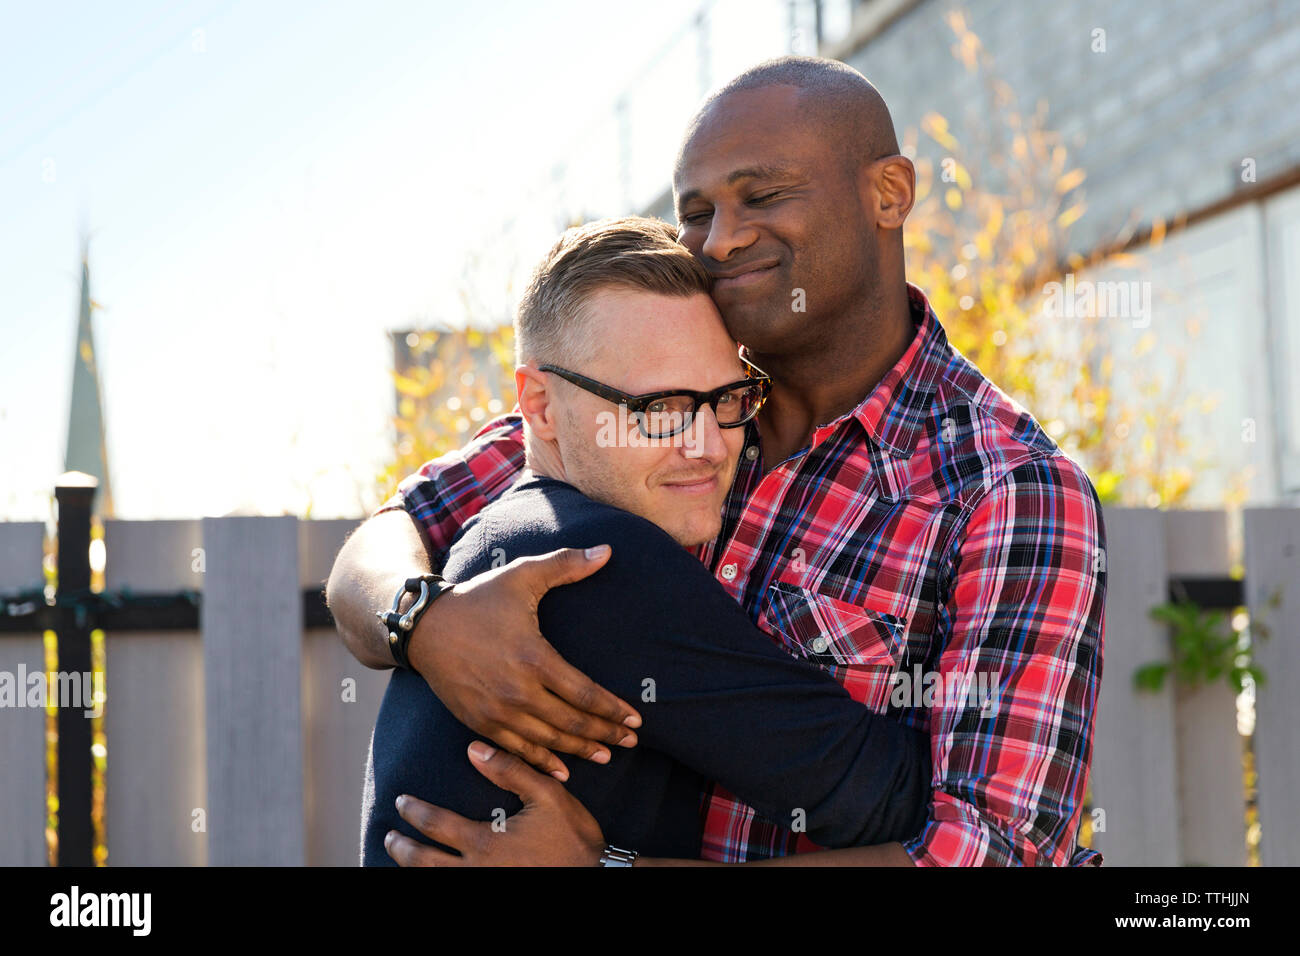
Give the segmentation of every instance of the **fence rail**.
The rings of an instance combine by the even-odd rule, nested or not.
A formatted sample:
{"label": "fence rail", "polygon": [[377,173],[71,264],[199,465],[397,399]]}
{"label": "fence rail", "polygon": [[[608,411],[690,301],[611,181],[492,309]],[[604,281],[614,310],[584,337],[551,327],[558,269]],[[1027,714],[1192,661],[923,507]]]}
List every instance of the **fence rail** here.
{"label": "fence rail", "polygon": [[[114,593],[203,595],[198,607],[102,612],[106,636],[106,823],[110,865],[353,865],[357,862],[360,792],[367,745],[388,675],[359,665],[344,649],[319,599],[320,588],[354,521],[301,521],[295,518],[226,517],[187,521],[105,521],[106,589]],[[1245,585],[1229,576],[1229,522],[1226,513],[1107,509],[1108,579],[1103,677],[1098,708],[1092,778],[1093,842],[1111,865],[1240,865],[1247,861],[1242,769],[1243,738],[1237,731],[1237,700],[1225,683],[1189,688],[1170,681],[1158,692],[1136,690],[1131,675],[1142,664],[1169,656],[1169,633],[1148,612],[1176,591],[1213,607],[1243,603],[1269,635],[1255,653],[1268,678],[1257,694],[1255,747],[1263,864],[1300,865],[1300,644],[1300,509],[1246,509],[1244,517]],[[0,866],[45,864],[45,712],[21,705],[0,707]],[[0,674],[45,671],[41,628],[54,622],[63,641],[70,621],[64,610],[47,608],[0,625]],[[0,523],[0,594],[18,593],[40,581],[44,525],[38,523]],[[61,767],[80,757],[60,754]]]}

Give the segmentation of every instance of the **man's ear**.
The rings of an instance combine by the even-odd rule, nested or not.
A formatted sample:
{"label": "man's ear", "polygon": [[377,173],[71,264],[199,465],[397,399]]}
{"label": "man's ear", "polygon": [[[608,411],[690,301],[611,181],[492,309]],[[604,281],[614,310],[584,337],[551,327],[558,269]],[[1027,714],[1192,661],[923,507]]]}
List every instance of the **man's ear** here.
{"label": "man's ear", "polygon": [[543,441],[553,441],[556,437],[552,400],[553,396],[548,386],[547,374],[527,365],[519,365],[514,372],[520,411],[533,434]]}
{"label": "man's ear", "polygon": [[891,155],[877,160],[863,168],[864,197],[872,204],[869,210],[880,229],[901,229],[915,201],[915,169],[911,160],[902,155]]}

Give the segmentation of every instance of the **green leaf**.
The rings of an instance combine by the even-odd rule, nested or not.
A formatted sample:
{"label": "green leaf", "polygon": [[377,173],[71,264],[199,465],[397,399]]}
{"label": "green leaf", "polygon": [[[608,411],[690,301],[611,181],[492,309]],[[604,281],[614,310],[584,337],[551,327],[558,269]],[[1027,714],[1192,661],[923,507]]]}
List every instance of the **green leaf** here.
{"label": "green leaf", "polygon": [[1151,662],[1140,667],[1134,672],[1133,677],[1135,688],[1144,691],[1158,691],[1162,688],[1170,667],[1163,662]]}

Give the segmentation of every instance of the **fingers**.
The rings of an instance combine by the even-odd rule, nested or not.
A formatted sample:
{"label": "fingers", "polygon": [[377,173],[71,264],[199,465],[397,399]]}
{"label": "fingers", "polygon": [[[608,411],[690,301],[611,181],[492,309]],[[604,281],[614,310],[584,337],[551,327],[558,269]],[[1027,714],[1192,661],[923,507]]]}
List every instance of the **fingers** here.
{"label": "fingers", "polygon": [[[555,724],[574,726],[586,716],[553,697],[553,703],[540,707],[541,717],[519,714],[514,718],[513,729],[497,724],[485,728],[485,735],[502,748],[520,757],[538,770],[564,782],[570,778],[567,768],[553,751],[572,754],[599,764],[608,764],[611,759],[611,750],[602,743],[557,730]],[[613,732],[626,740],[625,747],[636,746],[636,735],[624,728]],[[590,729],[593,725],[583,724],[584,729]],[[592,732],[604,734],[598,727]]]}
{"label": "fingers", "polygon": [[570,754],[599,763],[608,763],[610,759],[610,744],[631,748],[637,744],[637,735],[629,729],[592,716],[574,708],[558,697],[548,692],[547,699],[538,703],[533,710],[534,715],[520,721],[517,729],[532,742],[556,752]]}
{"label": "fingers", "polygon": [[480,829],[483,825],[409,795],[401,795],[396,800],[396,807],[401,818],[427,837],[464,853],[476,844]]}
{"label": "fingers", "polygon": [[554,780],[538,772],[516,756],[480,741],[476,741],[467,747],[471,762],[480,773],[498,786],[514,793],[522,799],[526,805],[544,800],[552,792],[551,788],[558,786]]}
{"label": "fingers", "polygon": [[[517,755],[539,770],[563,782],[568,780],[569,774],[566,766],[550,750],[525,738],[515,731],[500,725],[487,727],[487,735],[503,748]],[[545,725],[526,717],[522,717],[516,722],[533,735],[543,738],[547,736],[547,729]]]}
{"label": "fingers", "polygon": [[608,544],[586,549],[572,548],[560,549],[544,555],[519,559],[516,563],[527,569],[526,578],[534,597],[538,602],[549,589],[581,580],[597,571],[606,563],[612,552]]}
{"label": "fingers", "polygon": [[558,730],[587,738],[625,747],[635,746],[636,736],[628,729],[640,727],[642,723],[639,713],[621,699],[594,682],[579,670],[568,663],[548,644],[548,652],[543,652],[536,669],[545,687],[579,713],[582,723],[568,725],[552,721]]}
{"label": "fingers", "polygon": [[464,866],[461,858],[422,844],[394,830],[389,832],[386,836],[384,845],[388,855],[402,867],[435,866]]}

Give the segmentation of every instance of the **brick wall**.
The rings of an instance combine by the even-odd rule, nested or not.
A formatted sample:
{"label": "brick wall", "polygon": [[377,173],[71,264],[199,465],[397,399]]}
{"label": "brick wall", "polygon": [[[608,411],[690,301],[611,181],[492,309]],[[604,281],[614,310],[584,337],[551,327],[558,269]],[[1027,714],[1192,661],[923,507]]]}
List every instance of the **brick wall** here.
{"label": "brick wall", "polygon": [[[1120,0],[972,0],[963,4],[934,0],[916,6],[846,59],[876,84],[890,106],[900,134],[932,109],[946,116],[959,139],[967,140],[980,121],[982,94],[951,51],[952,34],[943,17],[950,8],[965,10],[967,21],[996,61],[996,71],[1016,91],[1025,112],[1041,97],[1049,104],[1048,126],[1066,135],[1073,163],[1086,169],[1087,215],[1072,229],[1072,247],[1081,251],[1114,236],[1135,209],[1144,223],[1206,206],[1241,187],[1242,159],[1253,157],[1260,182],[1300,165],[1300,0],[1147,0],[1140,5]],[[1105,29],[1106,52],[1093,52],[1093,29]]]}

